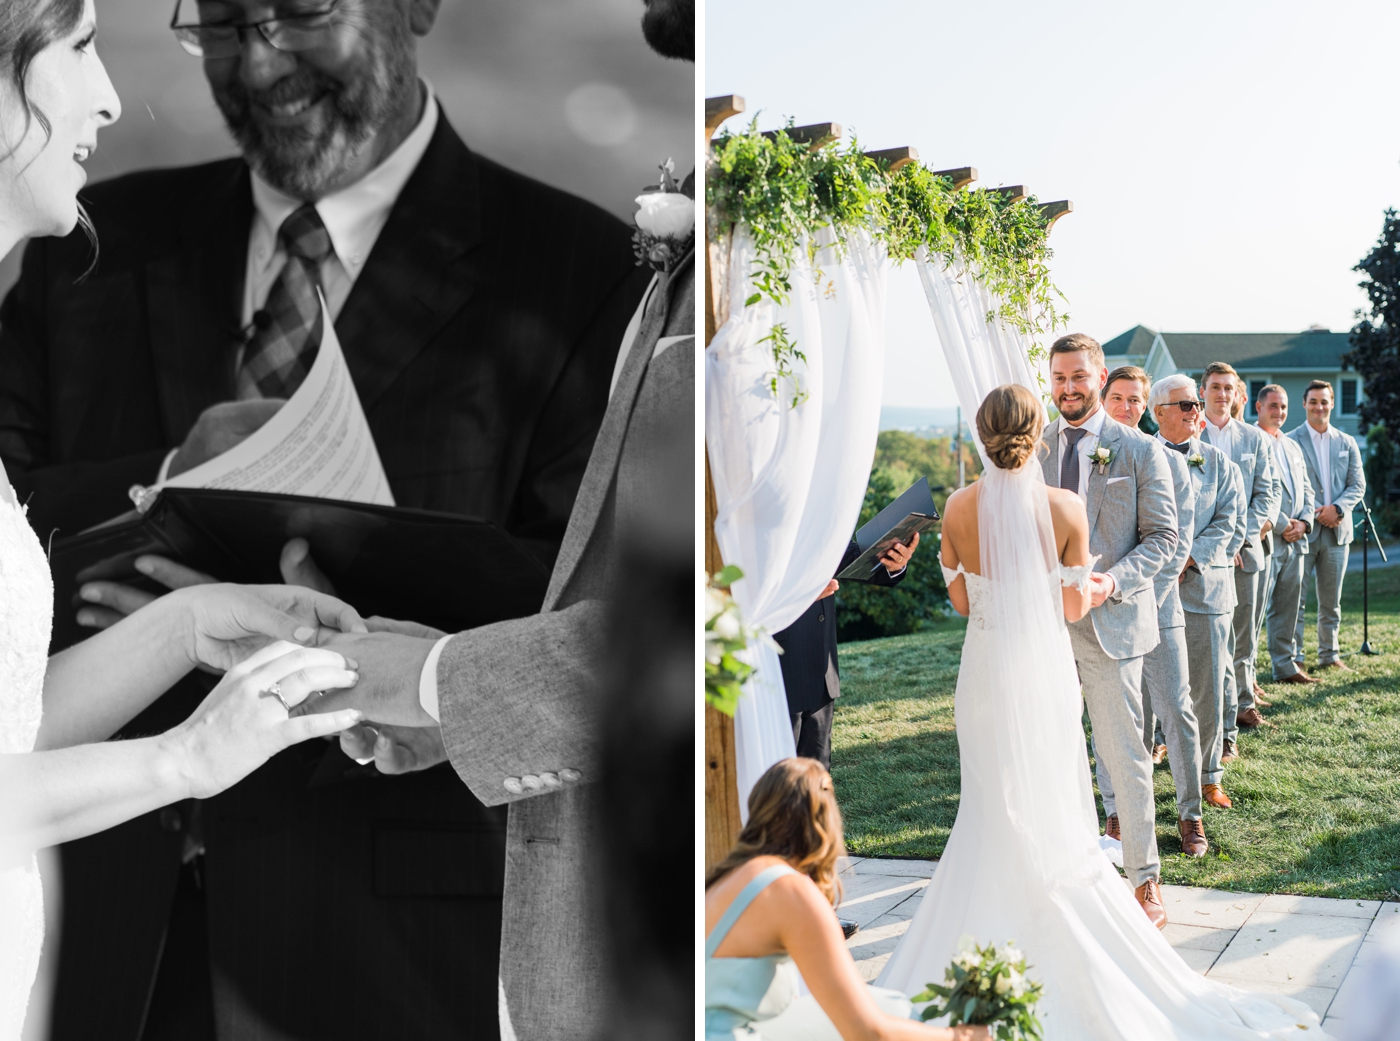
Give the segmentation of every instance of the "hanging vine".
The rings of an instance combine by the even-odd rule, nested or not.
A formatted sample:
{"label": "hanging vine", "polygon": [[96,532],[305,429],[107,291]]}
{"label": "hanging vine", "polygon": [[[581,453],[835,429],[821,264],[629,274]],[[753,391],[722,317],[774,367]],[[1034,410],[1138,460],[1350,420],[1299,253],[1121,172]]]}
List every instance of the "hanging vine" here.
{"label": "hanging vine", "polygon": [[[831,145],[817,149],[791,139],[784,128],[770,139],[758,131],[756,118],[742,133],[723,133],[714,144],[707,174],[707,201],[719,227],[746,226],[756,249],[745,307],[766,299],[781,307],[791,298],[793,265],[800,246],[815,266],[819,232],[829,228],[838,257],[853,231],[869,230],[896,264],[914,257],[920,247],[972,272],[1000,305],[986,316],[1028,335],[1032,362],[1045,354],[1036,338],[1068,321],[1055,307],[1063,298],[1049,276],[1048,222],[1032,197],[1014,201],[993,190],[956,190],[951,179],[913,162],[894,170],[862,153],[854,137],[847,146]],[[776,398],[783,383],[791,383],[793,408],[806,398],[793,364],[806,359],[783,323],[776,323],[761,341],[769,346],[774,365],[769,387]],[[819,285],[823,273],[813,270]]]}

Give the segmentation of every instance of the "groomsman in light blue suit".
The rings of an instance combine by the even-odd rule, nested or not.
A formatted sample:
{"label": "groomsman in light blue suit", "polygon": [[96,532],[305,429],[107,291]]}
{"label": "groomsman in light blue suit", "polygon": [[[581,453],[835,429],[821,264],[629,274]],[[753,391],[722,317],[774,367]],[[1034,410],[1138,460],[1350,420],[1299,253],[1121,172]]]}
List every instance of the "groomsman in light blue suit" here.
{"label": "groomsman in light blue suit", "polygon": [[1287,392],[1276,383],[1262,388],[1256,401],[1259,428],[1272,439],[1276,479],[1280,487],[1280,505],[1271,535],[1273,548],[1267,582],[1261,592],[1260,601],[1266,608],[1269,650],[1274,681],[1295,684],[1316,682],[1297,664],[1302,652],[1295,645],[1295,635],[1303,597],[1303,578],[1305,561],[1309,551],[1309,537],[1315,526],[1315,499],[1302,449],[1294,439],[1281,433],[1287,418],[1289,404]]}
{"label": "groomsman in light blue suit", "polygon": [[1272,470],[1272,450],[1264,433],[1231,417],[1231,406],[1244,403],[1239,395],[1240,379],[1231,365],[1215,361],[1205,368],[1202,390],[1207,418],[1204,440],[1221,451],[1238,467],[1243,484],[1244,540],[1234,559],[1236,603],[1232,624],[1233,667],[1227,672],[1223,716],[1226,759],[1233,757],[1239,726],[1256,727],[1264,722],[1254,702],[1255,664],[1258,648],[1255,605],[1267,563],[1262,538],[1271,531],[1278,505]]}
{"label": "groomsman in light blue suit", "polygon": [[[1308,421],[1288,434],[1301,447],[1315,495],[1315,524],[1309,536],[1309,550],[1305,559],[1301,601],[1305,602],[1307,590],[1315,580],[1318,606],[1318,669],[1335,668],[1341,671],[1353,671],[1340,660],[1338,640],[1341,590],[1353,535],[1351,514],[1364,498],[1366,483],[1359,447],[1352,437],[1329,424],[1334,401],[1331,384],[1315,379],[1307,388],[1303,399]],[[1301,602],[1295,631],[1297,663],[1301,666],[1304,653],[1305,613]]]}

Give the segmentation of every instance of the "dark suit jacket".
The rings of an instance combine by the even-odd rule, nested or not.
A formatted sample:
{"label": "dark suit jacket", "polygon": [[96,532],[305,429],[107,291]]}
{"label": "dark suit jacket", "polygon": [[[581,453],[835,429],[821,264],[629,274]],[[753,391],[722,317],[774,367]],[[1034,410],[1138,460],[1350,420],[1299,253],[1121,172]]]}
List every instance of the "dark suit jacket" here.
{"label": "dark suit jacket", "polygon": [[[836,602],[834,594],[814,603],[789,627],[775,634],[774,639],[785,651],[779,656],[789,710],[793,714],[815,711],[840,695],[840,686],[837,644]],[[891,587],[902,581],[907,569],[892,577],[881,567],[870,580],[873,585]],[[853,540],[848,546],[836,571],[840,572],[859,556],[859,548]]]}
{"label": "dark suit jacket", "polygon": [[[471,154],[443,117],[420,165],[408,182],[335,324],[398,505],[474,515],[501,523],[549,565],[559,547],[602,415],[620,337],[651,273],[634,266],[627,226],[594,206]],[[288,750],[239,785],[204,804],[205,879],[217,1019],[223,1036],[365,1039],[495,1037],[505,809],[484,807],[446,766],[412,777],[384,778],[317,741]],[[99,262],[85,278],[91,254],[82,236],[36,241],[27,249],[21,280],[0,309],[0,454],[39,534],[73,533],[128,508],[127,486],[152,481],[164,452],[179,444],[203,408],[234,397],[234,359],[252,205],[247,166],[239,158],[195,167],[137,173],[95,186],[85,196],[102,245]],[[64,932],[53,1038],[137,1038],[156,967],[183,847],[182,821],[153,814],[64,848]],[[128,733],[163,730],[188,714],[202,690],[185,683],[133,722]]]}

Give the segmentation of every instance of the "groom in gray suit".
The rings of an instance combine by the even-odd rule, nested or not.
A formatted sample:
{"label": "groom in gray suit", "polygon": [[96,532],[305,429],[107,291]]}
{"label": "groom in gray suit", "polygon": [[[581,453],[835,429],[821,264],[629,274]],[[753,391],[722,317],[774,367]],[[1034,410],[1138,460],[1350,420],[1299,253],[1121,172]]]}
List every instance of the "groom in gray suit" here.
{"label": "groom in gray suit", "polygon": [[1293,438],[1283,434],[1282,427],[1287,418],[1289,403],[1287,392],[1276,383],[1263,386],[1256,400],[1257,427],[1270,437],[1274,453],[1274,468],[1280,485],[1280,504],[1274,525],[1272,563],[1261,597],[1266,606],[1268,644],[1274,681],[1295,684],[1315,682],[1298,664],[1302,649],[1295,649],[1296,628],[1302,605],[1304,564],[1309,550],[1309,537],[1315,526],[1315,497],[1301,446]]}
{"label": "groom in gray suit", "polygon": [[1268,563],[1262,539],[1270,532],[1279,507],[1272,467],[1272,448],[1263,432],[1231,417],[1231,406],[1237,401],[1239,378],[1232,366],[1222,362],[1212,362],[1204,371],[1202,392],[1207,416],[1204,440],[1224,453],[1239,469],[1244,487],[1244,540],[1234,562],[1236,599],[1232,625],[1233,667],[1227,672],[1223,716],[1226,747],[1236,746],[1239,726],[1254,728],[1264,723],[1255,702],[1255,661],[1259,647],[1256,608],[1261,578],[1266,576]]}
{"label": "groom in gray suit", "polygon": [[1356,439],[1329,424],[1334,401],[1331,384],[1316,379],[1305,389],[1304,404],[1308,420],[1288,434],[1299,446],[1306,461],[1308,477],[1315,492],[1315,524],[1309,536],[1294,648],[1300,666],[1304,653],[1304,613],[1302,604],[1315,576],[1318,607],[1318,669],[1334,668],[1344,672],[1353,671],[1340,660],[1338,638],[1342,584],[1354,535],[1351,514],[1365,496],[1366,480]]}
{"label": "groom in gray suit", "polygon": [[1223,706],[1225,678],[1231,665],[1230,626],[1236,602],[1231,561],[1243,538],[1238,521],[1241,497],[1234,467],[1223,453],[1198,439],[1197,422],[1201,407],[1194,381],[1185,375],[1171,375],[1155,383],[1150,400],[1162,443],[1184,459],[1194,491],[1191,550],[1177,579],[1187,648],[1189,688],[1199,732],[1202,801],[1225,810],[1232,806],[1222,787]]}
{"label": "groom in gray suit", "polygon": [[1051,393],[1060,415],[1045,431],[1044,477],[1049,485],[1077,492],[1086,503],[1090,530],[1090,549],[1101,569],[1091,576],[1091,612],[1068,627],[1098,750],[1111,774],[1123,843],[1124,867],[1139,903],[1158,928],[1167,924],[1160,893],[1151,756],[1143,742],[1142,678],[1143,656],[1159,643],[1154,579],[1175,554],[1177,520],[1170,469],[1161,451],[1146,435],[1111,420],[1101,405],[1100,394],[1108,376],[1101,345],[1086,334],[1072,334],[1055,341],[1050,350]]}

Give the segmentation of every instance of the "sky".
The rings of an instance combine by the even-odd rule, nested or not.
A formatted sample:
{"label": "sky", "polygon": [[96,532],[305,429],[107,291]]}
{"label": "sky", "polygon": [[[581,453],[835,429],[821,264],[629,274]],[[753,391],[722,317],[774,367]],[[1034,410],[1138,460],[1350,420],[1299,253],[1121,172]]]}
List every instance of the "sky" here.
{"label": "sky", "polygon": [[[706,0],[705,95],[740,94],[761,128],[835,120],[870,149],[912,144],[932,168],[977,167],[980,186],[1024,184],[1042,201],[1070,199],[1076,208],[1054,226],[1052,272],[1070,315],[1069,328],[1106,341],[1138,324],[1175,332],[1301,331],[1316,323],[1343,332],[1366,302],[1353,267],[1378,239],[1386,207],[1400,207],[1400,122],[1394,115],[1400,4],[1269,2],[1139,4],[1010,0],[996,4],[808,0]],[[884,405],[935,407],[956,403],[916,275],[907,265],[890,275]]]}

